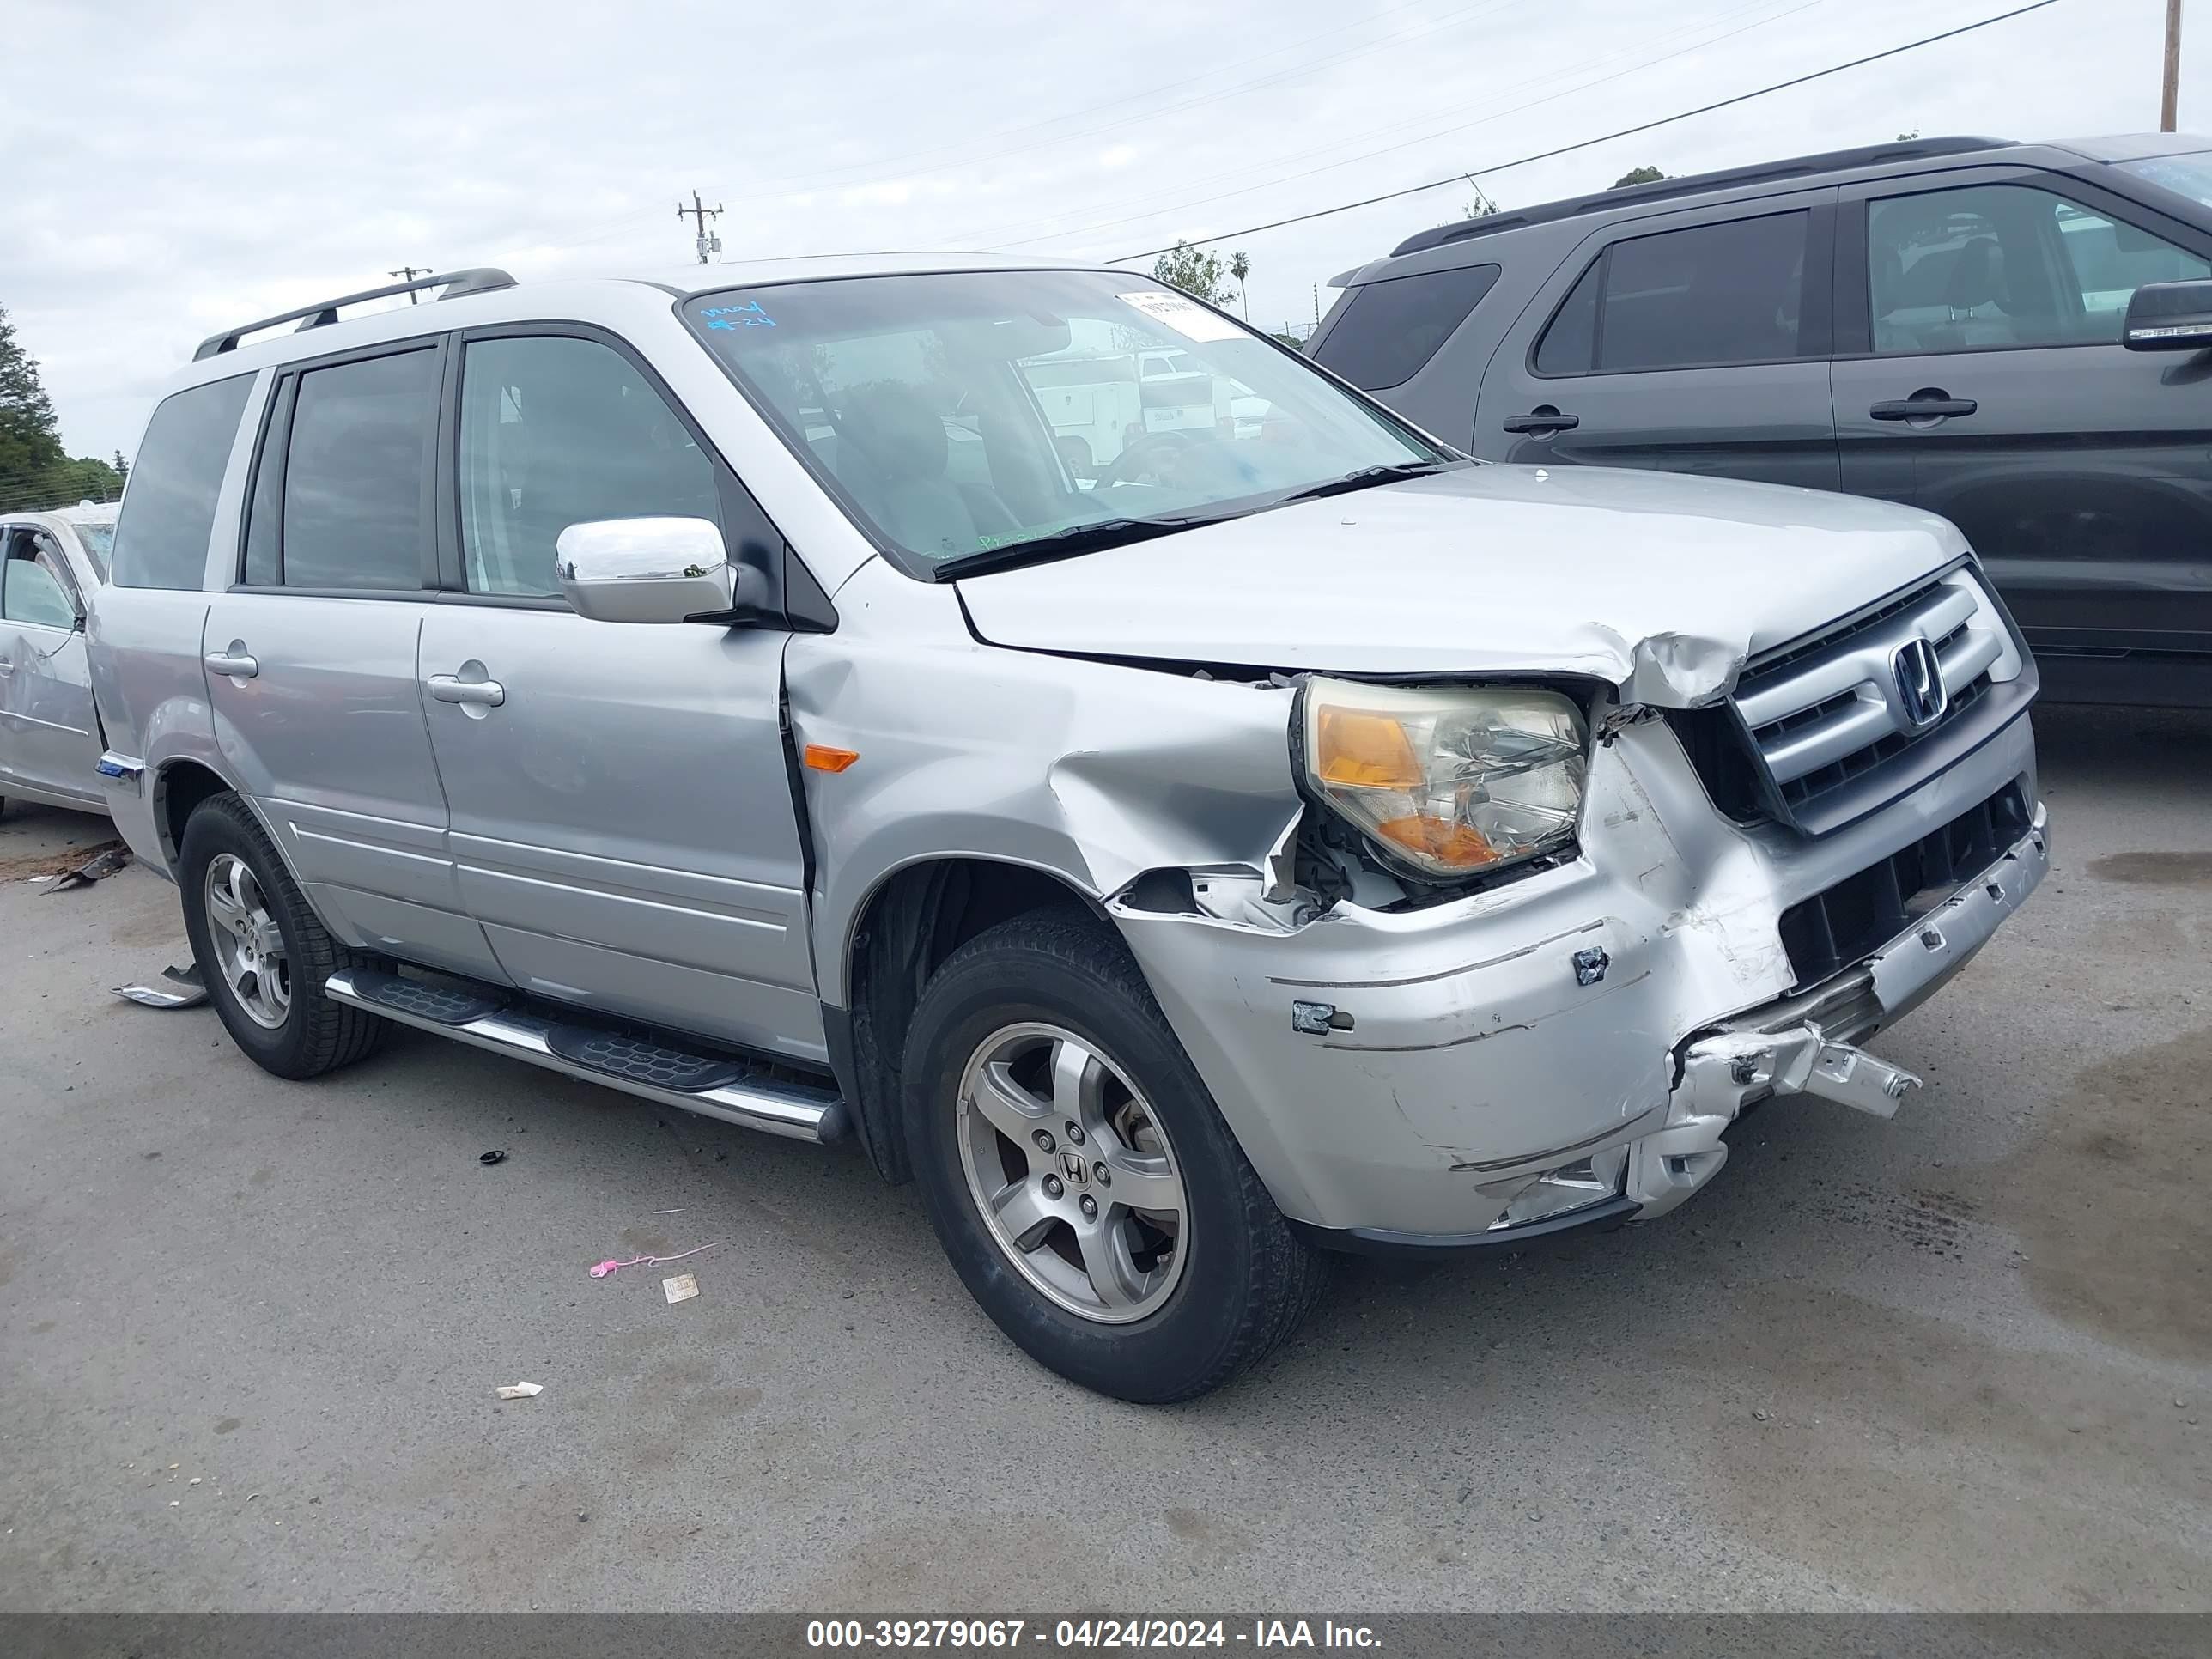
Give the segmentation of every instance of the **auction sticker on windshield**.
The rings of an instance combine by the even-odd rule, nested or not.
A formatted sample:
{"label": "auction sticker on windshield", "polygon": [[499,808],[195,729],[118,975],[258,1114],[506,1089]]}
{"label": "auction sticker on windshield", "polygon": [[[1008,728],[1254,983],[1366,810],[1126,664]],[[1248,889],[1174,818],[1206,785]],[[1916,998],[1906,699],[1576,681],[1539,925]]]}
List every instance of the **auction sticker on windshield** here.
{"label": "auction sticker on windshield", "polygon": [[1119,294],[1115,297],[1195,342],[1209,342],[1239,338],[1243,331],[1232,321],[1207,310],[1186,295],[1163,290]]}

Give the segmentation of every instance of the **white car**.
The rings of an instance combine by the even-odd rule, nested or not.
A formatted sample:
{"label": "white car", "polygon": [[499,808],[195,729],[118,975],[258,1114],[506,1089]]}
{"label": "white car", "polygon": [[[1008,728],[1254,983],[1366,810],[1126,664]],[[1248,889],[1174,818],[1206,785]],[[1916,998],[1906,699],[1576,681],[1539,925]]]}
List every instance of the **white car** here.
{"label": "white car", "polygon": [[105,582],[118,508],[88,502],[76,508],[0,516],[0,809],[12,798],[105,815],[107,811],[96,768],[102,750],[88,683],[84,623],[92,597]]}

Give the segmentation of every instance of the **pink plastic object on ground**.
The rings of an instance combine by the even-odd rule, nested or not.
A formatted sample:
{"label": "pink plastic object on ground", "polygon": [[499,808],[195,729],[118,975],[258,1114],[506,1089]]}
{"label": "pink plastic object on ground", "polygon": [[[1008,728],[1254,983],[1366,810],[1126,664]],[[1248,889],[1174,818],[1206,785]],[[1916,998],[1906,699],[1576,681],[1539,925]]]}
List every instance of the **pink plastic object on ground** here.
{"label": "pink plastic object on ground", "polygon": [[589,1268],[590,1276],[596,1279],[611,1276],[623,1268],[643,1265],[657,1265],[681,1261],[715,1247],[714,1243],[672,1255],[642,1255],[626,1261],[610,1259],[595,1264]]}

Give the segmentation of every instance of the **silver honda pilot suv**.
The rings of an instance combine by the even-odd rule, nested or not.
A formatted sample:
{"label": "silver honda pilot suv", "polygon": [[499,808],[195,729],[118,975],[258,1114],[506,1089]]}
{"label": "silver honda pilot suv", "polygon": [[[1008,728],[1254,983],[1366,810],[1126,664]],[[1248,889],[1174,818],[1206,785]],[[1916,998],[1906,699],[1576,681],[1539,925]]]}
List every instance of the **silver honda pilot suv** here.
{"label": "silver honda pilot suv", "polygon": [[520,284],[492,270],[432,276],[437,303],[356,310],[401,288],[342,297],[210,337],[153,415],[88,635],[110,806],[137,854],[177,881],[193,947],[229,1034],[264,1069],[301,1079],[362,1058],[398,1023],[743,1126],[825,1143],[851,1133],[888,1180],[915,1179],[952,1265],[994,1321],[1039,1361],[1097,1390],[1158,1402],[1212,1389],[1285,1339],[1316,1293],[1326,1251],[1445,1253],[1664,1215],[1717,1173],[1732,1120],[1768,1097],[1814,1095],[1887,1118],[1917,1080],[1858,1047],[1956,972],[2048,867],[2028,718],[2036,669],[1957,532],[1922,512],[1795,489],[1474,463],[1233,318],[1128,272],[970,258],[882,258],[686,270],[673,280]]}

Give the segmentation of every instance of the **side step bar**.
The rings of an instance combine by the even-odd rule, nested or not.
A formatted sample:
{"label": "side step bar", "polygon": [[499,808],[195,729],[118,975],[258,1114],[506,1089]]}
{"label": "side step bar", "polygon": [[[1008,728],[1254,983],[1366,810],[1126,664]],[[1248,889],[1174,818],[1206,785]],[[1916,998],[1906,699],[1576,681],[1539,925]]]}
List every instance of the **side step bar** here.
{"label": "side step bar", "polygon": [[465,991],[363,969],[334,972],[323,988],[332,1000],[400,1023],[684,1110],[780,1136],[820,1143],[838,1139],[848,1127],[846,1109],[836,1091],[746,1073],[740,1063],[687,1054],[615,1033],[551,1020]]}

